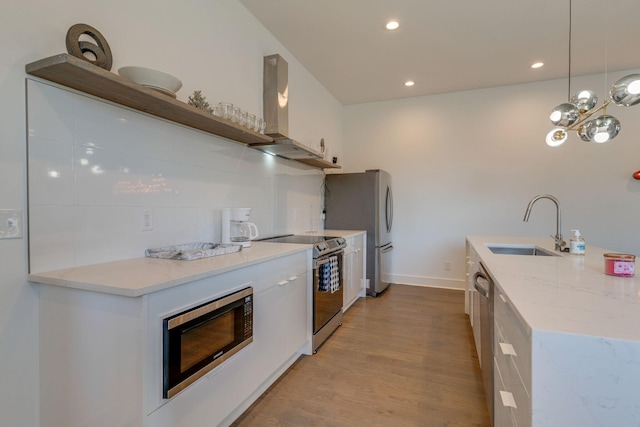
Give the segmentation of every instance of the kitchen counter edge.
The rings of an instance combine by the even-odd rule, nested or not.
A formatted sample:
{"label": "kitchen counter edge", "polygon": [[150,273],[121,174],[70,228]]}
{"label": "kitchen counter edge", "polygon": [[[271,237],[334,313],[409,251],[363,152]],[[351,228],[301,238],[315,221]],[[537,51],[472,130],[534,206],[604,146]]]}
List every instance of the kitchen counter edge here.
{"label": "kitchen counter edge", "polygon": [[302,233],[306,235],[329,236],[331,237],[335,236],[339,237],[348,238],[364,234],[367,232],[364,230],[346,230],[325,229],[321,230],[317,230],[317,231]]}
{"label": "kitchen counter edge", "polygon": [[[533,330],[564,333],[640,342],[640,329],[636,327],[640,322],[640,280],[636,277],[620,277],[605,275],[603,254],[613,251],[587,245],[585,256],[554,252],[553,238],[510,237],[504,236],[467,236],[466,240],[472,246],[491,275],[504,291],[522,317]],[[503,245],[534,245],[555,253],[559,256],[530,256],[493,254],[487,246],[492,244]]]}
{"label": "kitchen counter edge", "polygon": [[138,297],[198,280],[258,264],[301,252],[308,251],[311,257],[311,245],[281,243],[253,242],[251,247],[245,248],[239,252],[190,261],[172,260],[143,257],[29,274],[28,281],[38,284],[58,286],[129,297]]}

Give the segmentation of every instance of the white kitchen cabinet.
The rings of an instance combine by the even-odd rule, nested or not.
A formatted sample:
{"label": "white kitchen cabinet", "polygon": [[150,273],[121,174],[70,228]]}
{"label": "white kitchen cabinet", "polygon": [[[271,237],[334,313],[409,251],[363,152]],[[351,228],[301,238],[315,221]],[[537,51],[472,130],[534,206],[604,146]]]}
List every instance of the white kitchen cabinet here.
{"label": "white kitchen cabinet", "polygon": [[246,410],[298,357],[301,352],[311,354],[311,331],[308,312],[310,284],[310,254],[306,252],[281,258],[255,266],[254,285],[254,330],[253,343],[233,357],[223,364],[202,381],[196,382],[186,390],[192,397],[186,394],[183,400],[179,393],[166,407],[162,407],[148,417],[154,421],[147,425],[155,427],[171,427],[176,425],[174,420],[181,420],[180,425],[228,425]]}
{"label": "white kitchen cabinet", "polygon": [[473,280],[474,273],[479,270],[479,258],[477,253],[473,247],[467,241],[466,248],[466,261],[467,265],[466,274],[465,311],[468,314],[470,323],[472,327],[476,349],[479,359],[481,356],[481,339],[480,316],[480,296],[478,292],[474,287]]}
{"label": "white kitchen cabinet", "polygon": [[494,410],[492,424],[494,427],[501,426],[512,426],[516,425],[509,402],[503,400],[510,399],[509,394],[505,395],[505,388],[500,369],[495,358],[494,359],[494,379],[493,402],[500,402],[495,404],[494,405]]}
{"label": "white kitchen cabinet", "polygon": [[558,253],[554,256],[520,256],[493,253],[487,245],[522,246],[536,246],[553,253],[553,239],[528,237],[468,236],[467,240],[493,275],[495,289],[494,333],[495,422],[496,426],[635,426],[640,425],[638,386],[640,382],[640,335],[638,328],[640,300],[637,293],[639,278],[607,276],[603,270],[603,255],[611,250],[590,246],[584,257]]}
{"label": "white kitchen cabinet", "polygon": [[346,238],[347,247],[345,248],[343,262],[344,291],[343,294],[343,310],[346,311],[359,297],[364,296],[366,292],[365,275],[365,264],[366,260],[365,253],[366,249],[365,245],[366,233],[357,235]]}
{"label": "white kitchen cabinet", "polygon": [[[118,295],[55,285],[39,286],[40,332],[41,427],[117,426],[170,427],[188,425],[228,425],[247,408],[303,353],[311,353],[311,250],[268,258],[264,261],[139,296]],[[162,319],[172,315],[248,286],[254,287],[254,331],[253,342],[171,399],[162,399]],[[180,265],[186,269],[200,265],[186,263]]]}
{"label": "white kitchen cabinet", "polygon": [[258,364],[260,372],[274,372],[280,367],[282,363],[298,351],[310,337],[308,333],[311,329],[308,323],[308,301],[310,289],[311,272],[302,265],[296,264],[285,258],[260,266],[260,280],[264,289],[254,295],[255,306],[254,311],[254,342],[260,349]]}
{"label": "white kitchen cabinet", "polygon": [[495,427],[512,426],[524,427],[532,425],[531,376],[532,369],[531,364],[531,331],[508,298],[497,282],[494,282],[494,368],[494,391]]}

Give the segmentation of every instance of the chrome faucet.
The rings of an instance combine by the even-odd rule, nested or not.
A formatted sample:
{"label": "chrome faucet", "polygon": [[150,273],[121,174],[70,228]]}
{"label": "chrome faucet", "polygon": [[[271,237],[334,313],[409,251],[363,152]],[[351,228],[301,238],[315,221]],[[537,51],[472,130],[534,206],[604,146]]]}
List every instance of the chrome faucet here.
{"label": "chrome faucet", "polygon": [[555,241],[555,249],[561,252],[566,250],[563,249],[566,243],[563,239],[561,232],[561,212],[559,203],[558,199],[551,195],[544,194],[538,195],[532,198],[529,202],[524,216],[523,221],[528,222],[532,207],[535,202],[540,199],[545,198],[551,200],[556,206],[557,215],[556,218],[556,232],[555,236],[551,236]]}

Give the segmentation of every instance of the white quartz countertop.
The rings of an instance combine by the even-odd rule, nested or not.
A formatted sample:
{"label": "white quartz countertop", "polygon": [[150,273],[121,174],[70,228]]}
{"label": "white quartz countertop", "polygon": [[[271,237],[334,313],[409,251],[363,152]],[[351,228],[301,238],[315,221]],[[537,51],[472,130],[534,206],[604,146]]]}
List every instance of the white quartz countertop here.
{"label": "white quartz countertop", "polygon": [[[248,266],[285,256],[296,252],[310,250],[312,245],[305,244],[273,243],[256,241],[248,248],[243,248],[240,252],[189,261],[171,260],[144,257],[30,274],[28,278],[31,282],[132,297],[136,297]],[[364,233],[360,230],[317,230],[319,231],[298,234],[325,236],[339,236],[347,238]]]}
{"label": "white quartz countertop", "polygon": [[278,234],[277,236],[281,236],[290,234],[310,236],[320,236],[339,237],[348,238],[363,234],[367,232],[363,230],[347,230],[325,229],[321,229],[323,230],[310,231],[294,233],[295,232]]}
{"label": "white quartz countertop", "polygon": [[487,248],[487,244],[534,245],[555,252],[553,238],[504,237],[488,236],[468,236],[467,240],[474,248],[483,264],[507,295],[531,329],[635,341],[640,341],[640,279],[636,277],[625,277],[609,276],[604,273],[604,253],[617,252],[591,246],[587,243],[585,256],[563,253],[559,256],[535,256],[494,254]]}
{"label": "white quartz countertop", "polygon": [[348,238],[363,234],[367,231],[361,230],[340,230],[328,229],[326,230],[320,230],[313,232],[303,233],[307,235],[330,236],[335,236],[339,237]]}
{"label": "white quartz countertop", "polygon": [[38,273],[29,274],[28,279],[35,283],[60,286],[132,297],[136,297],[230,271],[267,261],[298,252],[310,250],[312,245],[299,244],[252,242],[252,246],[235,253],[188,261],[151,258],[144,257]]}

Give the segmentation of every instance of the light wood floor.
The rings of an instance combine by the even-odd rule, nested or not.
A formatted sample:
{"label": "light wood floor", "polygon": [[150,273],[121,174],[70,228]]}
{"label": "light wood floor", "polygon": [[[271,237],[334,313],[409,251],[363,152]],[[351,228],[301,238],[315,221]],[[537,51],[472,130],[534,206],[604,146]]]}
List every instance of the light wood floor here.
{"label": "light wood floor", "polygon": [[464,295],[462,291],[418,287],[393,284],[378,298],[360,298],[345,314],[344,322],[313,356],[303,356],[232,425],[237,427],[260,426],[288,426],[295,427],[318,426],[365,426],[369,427],[434,426],[490,426],[479,366],[468,318],[464,311]]}

